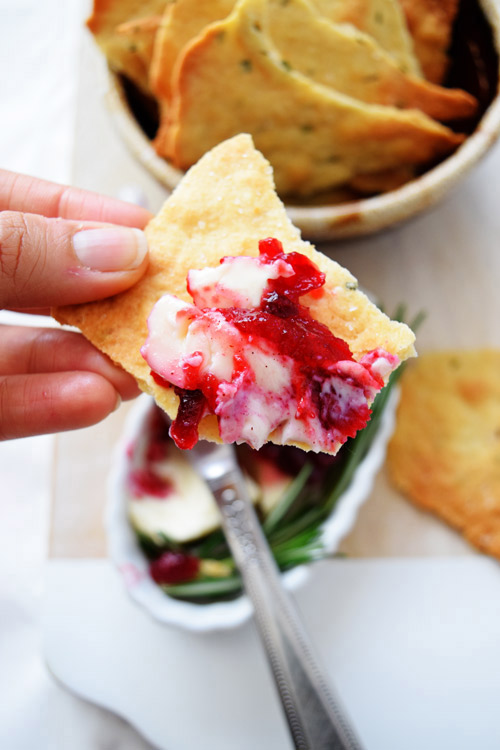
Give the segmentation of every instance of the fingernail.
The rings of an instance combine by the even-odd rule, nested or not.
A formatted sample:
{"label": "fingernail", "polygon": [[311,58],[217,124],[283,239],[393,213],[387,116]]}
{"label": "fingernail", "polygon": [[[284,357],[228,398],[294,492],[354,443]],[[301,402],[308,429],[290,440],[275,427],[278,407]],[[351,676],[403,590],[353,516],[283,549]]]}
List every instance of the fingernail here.
{"label": "fingernail", "polygon": [[73,235],[73,245],[75,253],[82,265],[93,270],[110,272],[135,269],[141,264],[147,253],[147,241],[143,232],[135,228],[129,228],[113,227],[82,230]]}

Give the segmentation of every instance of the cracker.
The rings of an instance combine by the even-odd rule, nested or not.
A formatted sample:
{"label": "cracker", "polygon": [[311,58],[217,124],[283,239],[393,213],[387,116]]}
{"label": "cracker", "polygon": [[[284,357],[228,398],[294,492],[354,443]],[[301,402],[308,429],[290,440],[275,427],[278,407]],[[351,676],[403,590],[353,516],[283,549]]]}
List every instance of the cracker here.
{"label": "cracker", "polygon": [[107,59],[108,63],[113,70],[126,75],[144,91],[148,91],[148,80],[154,37],[168,0],[94,0],[93,9],[87,25]]}
{"label": "cracker", "polygon": [[[190,269],[218,265],[221,257],[228,255],[258,255],[258,240],[274,236],[282,242],[285,250],[303,253],[313,260],[326,275],[325,293],[317,300],[302,297],[301,302],[309,305],[313,316],[327,325],[334,334],[347,342],[356,361],[373,348],[381,347],[403,360],[414,354],[414,335],[408,327],[387,317],[357,289],[356,281],[347,270],[314,249],[311,244],[302,240],[299,232],[288,219],[284,206],[274,191],[271,166],[254,148],[250,136],[242,134],[220,145],[207,154],[187,174],[146,229],[150,250],[150,265],[144,277],[131,289],[113,298],[87,304],[55,309],[53,314],[60,322],[78,327],[91,342],[134,376],[143,390],[153,395],[160,406],[174,418],[178,401],[173,390],[156,385],[139,350],[148,336],[147,318],[157,300],[166,292],[190,302],[186,287],[186,276]],[[200,437],[214,440],[219,437],[216,418],[209,416],[200,423]]]}
{"label": "cracker", "polygon": [[400,187],[411,180],[415,177],[415,170],[411,167],[402,166],[392,170],[388,170],[371,174],[360,174],[353,177],[349,183],[349,187],[362,195],[374,195],[396,189]]}
{"label": "cracker", "polygon": [[266,19],[265,4],[260,0],[242,0],[227,18],[211,25],[185,48],[182,58],[176,68],[175,93],[167,118],[163,121],[155,142],[158,152],[182,169],[188,168],[216,144],[240,132],[252,133],[257,147],[273,165],[278,192],[282,195],[307,195],[344,184],[357,174],[379,172],[405,165],[425,164],[452,151],[464,138],[418,111],[366,104],[321,85],[287,66],[265,34]]}
{"label": "cracker", "polygon": [[409,32],[405,17],[399,4],[398,0],[347,0],[313,0],[314,4],[324,16],[337,23],[349,23],[373,37],[381,47],[393,57],[400,66],[403,72],[420,75],[421,71],[419,62],[414,51],[412,38]]}
{"label": "cracker", "polygon": [[133,63],[128,60],[121,63],[121,71],[137,84],[143,91],[148,92],[149,86],[149,74],[153,52],[154,42],[161,20],[161,16],[151,16],[144,18],[125,22],[119,25],[115,30],[118,37],[122,36],[128,42],[128,50],[133,58]]}
{"label": "cracker", "polygon": [[208,25],[227,16],[232,11],[236,0],[192,0],[176,0],[176,2],[168,5],[165,10],[155,41],[150,70],[150,85],[153,92],[160,100],[169,101],[171,96],[171,79],[176,62],[184,46],[194,38]]}
{"label": "cracker", "polygon": [[500,558],[500,351],[485,349],[469,351],[448,351],[425,354],[409,365],[401,380],[401,398],[398,411],[396,429],[388,449],[388,467],[390,476],[396,487],[418,506],[435,514],[460,531],[467,540],[484,552]]}
{"label": "cracker", "polygon": [[437,86],[415,76],[404,73],[394,59],[371,36],[350,26],[335,24],[319,14],[309,0],[294,0],[290,3],[283,4],[282,0],[267,0],[268,32],[274,45],[284,60],[294,69],[320,83],[363,102],[403,108],[415,108],[440,121],[446,121],[469,117],[476,112],[477,100],[465,91]]}
{"label": "cracker", "polygon": [[442,83],[445,78],[449,67],[450,61],[448,52],[451,45],[454,20],[458,11],[458,0],[399,0],[404,11],[409,29],[413,38],[415,54],[419,61],[425,78],[435,83]]}
{"label": "cracker", "polygon": [[[412,48],[412,41],[407,29],[404,17],[396,0],[311,0],[311,7],[315,10],[317,17],[338,24],[350,24],[373,38],[375,45],[388,54],[394,67],[399,71],[420,75],[420,69]],[[236,4],[235,0],[211,0],[210,2],[197,0],[178,0],[166,8],[156,40],[150,74],[151,89],[158,98],[169,101],[171,97],[171,82],[175,64],[185,46],[202,32],[206,26],[229,15]],[[279,0],[279,5],[287,14],[294,11],[297,1],[285,3]],[[342,67],[350,62],[350,56],[342,58]],[[299,49],[302,44],[300,26],[297,30],[299,37]],[[317,59],[321,57],[318,51]]]}

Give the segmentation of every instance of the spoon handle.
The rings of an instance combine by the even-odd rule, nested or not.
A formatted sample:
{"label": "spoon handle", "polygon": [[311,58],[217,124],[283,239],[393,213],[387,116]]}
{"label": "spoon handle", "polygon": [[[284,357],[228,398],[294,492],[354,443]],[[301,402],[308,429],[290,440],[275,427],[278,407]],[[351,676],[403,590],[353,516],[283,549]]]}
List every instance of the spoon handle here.
{"label": "spoon handle", "polygon": [[253,605],[259,632],[269,661],[295,746],[301,750],[363,750],[338,700],[327,684],[312,652],[311,645],[291,599],[283,588],[280,574],[249,498],[244,480],[230,446],[212,447],[206,461],[198,462],[193,455],[193,463],[210,486],[222,515],[223,526],[227,541],[243,580],[244,587]]}

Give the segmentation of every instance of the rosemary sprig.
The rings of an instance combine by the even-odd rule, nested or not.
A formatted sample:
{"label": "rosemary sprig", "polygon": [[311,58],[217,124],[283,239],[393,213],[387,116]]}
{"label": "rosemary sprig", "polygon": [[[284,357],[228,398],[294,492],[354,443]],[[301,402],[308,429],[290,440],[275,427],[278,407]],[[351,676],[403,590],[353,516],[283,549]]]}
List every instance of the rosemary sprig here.
{"label": "rosemary sprig", "polygon": [[182,584],[168,585],[162,585],[161,588],[168,594],[177,598],[186,598],[190,599],[205,598],[211,598],[226,594],[235,593],[240,593],[242,585],[240,576],[237,574],[231,576],[222,578],[202,578]]}
{"label": "rosemary sprig", "polygon": [[312,464],[306,463],[284,493],[282,498],[269,514],[262,525],[265,534],[269,535],[277,526],[290,509],[295,502],[297,498],[304,488],[312,472]]}
{"label": "rosemary sprig", "polygon": [[269,539],[272,548],[290,540],[298,538],[301,533],[308,529],[315,529],[321,523],[325,516],[324,511],[320,508],[312,508],[274,533]]}

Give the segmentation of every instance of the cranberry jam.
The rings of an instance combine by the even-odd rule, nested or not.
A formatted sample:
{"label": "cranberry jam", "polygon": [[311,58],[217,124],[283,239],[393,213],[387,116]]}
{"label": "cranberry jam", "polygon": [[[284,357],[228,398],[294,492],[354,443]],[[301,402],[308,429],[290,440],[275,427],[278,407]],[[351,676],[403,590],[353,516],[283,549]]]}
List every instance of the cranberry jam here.
{"label": "cranberry jam", "polygon": [[[188,289],[196,304],[190,305],[168,295],[161,304],[170,306],[162,317],[150,315],[150,337],[142,351],[157,383],[173,385],[181,403],[170,434],[179,447],[189,449],[197,443],[199,422],[207,414],[216,414],[222,439],[226,442],[245,442],[258,450],[272,434],[276,442],[302,444],[314,450],[335,453],[344,442],[365,426],[370,415],[369,405],[385,381],[380,373],[397,365],[397,358],[380,349],[370,352],[359,362],[355,361],[347,343],[333,334],[326,325],[313,318],[307,306],[300,302],[301,296],[319,297],[324,293],[325,275],[308,257],[296,252],[285,253],[279,239],[270,238],[259,241],[259,258],[243,256],[222,258],[220,271],[209,269],[188,275]],[[166,341],[164,353],[158,354],[163,344],[156,331],[165,330],[165,320],[173,321],[173,344]]]}

